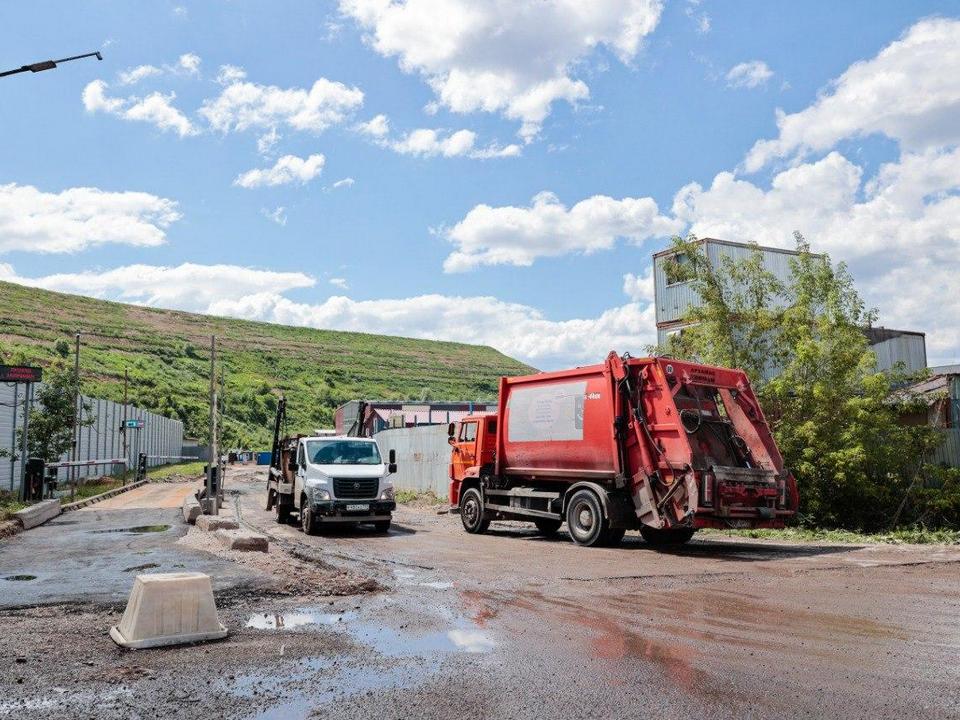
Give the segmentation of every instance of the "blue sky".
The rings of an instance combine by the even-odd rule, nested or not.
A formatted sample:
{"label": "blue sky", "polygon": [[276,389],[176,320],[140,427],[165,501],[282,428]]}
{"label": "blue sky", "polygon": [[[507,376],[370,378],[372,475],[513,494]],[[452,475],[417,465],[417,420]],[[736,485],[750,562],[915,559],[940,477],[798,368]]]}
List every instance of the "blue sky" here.
{"label": "blue sky", "polygon": [[485,343],[544,368],[598,360],[610,348],[638,353],[655,338],[649,279],[650,256],[679,231],[790,247],[797,228],[819,249],[849,263],[863,292],[886,325],[926,331],[931,362],[960,360],[959,225],[960,2],[765,3],[614,0],[593,3],[348,0],[329,2],[6,3],[0,10],[4,68],[101,48],[104,61],[82,60],[45,73],[1,78],[0,277],[67,292],[280,322]]}

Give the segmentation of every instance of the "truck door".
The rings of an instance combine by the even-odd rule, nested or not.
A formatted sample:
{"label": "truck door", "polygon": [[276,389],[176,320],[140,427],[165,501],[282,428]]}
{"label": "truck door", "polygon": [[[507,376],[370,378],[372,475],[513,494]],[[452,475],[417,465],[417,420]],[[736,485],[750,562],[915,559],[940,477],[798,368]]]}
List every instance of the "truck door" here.
{"label": "truck door", "polygon": [[303,441],[300,441],[297,446],[296,460],[297,466],[296,474],[294,482],[294,502],[299,509],[300,503],[300,499],[305,487],[306,467],[305,445]]}
{"label": "truck door", "polygon": [[461,423],[460,429],[452,459],[454,479],[461,480],[468,468],[476,465],[476,446],[478,425],[478,421],[466,421]]}

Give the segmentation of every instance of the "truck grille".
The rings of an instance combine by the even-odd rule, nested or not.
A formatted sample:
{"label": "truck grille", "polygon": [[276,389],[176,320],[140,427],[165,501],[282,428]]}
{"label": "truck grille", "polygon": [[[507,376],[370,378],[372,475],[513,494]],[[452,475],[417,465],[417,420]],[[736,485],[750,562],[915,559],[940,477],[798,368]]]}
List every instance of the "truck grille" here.
{"label": "truck grille", "polygon": [[335,498],[340,499],[359,499],[376,498],[379,480],[376,478],[362,479],[346,478],[334,478],[333,481]]}

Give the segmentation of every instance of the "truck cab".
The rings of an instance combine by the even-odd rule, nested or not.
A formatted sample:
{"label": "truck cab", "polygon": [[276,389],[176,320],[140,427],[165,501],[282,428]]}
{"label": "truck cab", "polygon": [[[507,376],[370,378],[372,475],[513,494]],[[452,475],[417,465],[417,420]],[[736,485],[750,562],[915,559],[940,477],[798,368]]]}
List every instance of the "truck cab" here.
{"label": "truck cab", "polygon": [[[372,523],[378,532],[388,532],[396,505],[391,475],[396,472],[395,454],[392,450],[386,463],[374,438],[338,436],[293,437],[282,443],[279,461],[283,481],[276,484],[274,495],[268,498],[268,506],[276,504],[278,522],[284,522],[291,514],[298,515],[303,532],[311,535],[324,526],[367,523]],[[272,467],[271,480],[278,475]]]}
{"label": "truck cab", "polygon": [[458,423],[450,423],[448,430],[448,442],[451,446],[451,460],[449,470],[450,483],[449,492],[451,507],[457,510],[460,499],[460,487],[467,477],[477,478],[485,466],[492,468],[496,443],[497,421],[497,414],[475,414],[466,416]]}

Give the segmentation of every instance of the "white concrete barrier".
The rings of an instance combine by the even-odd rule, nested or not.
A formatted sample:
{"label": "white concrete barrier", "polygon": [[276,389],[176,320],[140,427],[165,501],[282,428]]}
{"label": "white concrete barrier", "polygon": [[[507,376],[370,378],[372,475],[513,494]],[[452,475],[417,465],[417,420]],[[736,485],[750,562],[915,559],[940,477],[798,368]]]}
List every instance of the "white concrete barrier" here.
{"label": "white concrete barrier", "polygon": [[239,524],[231,518],[212,515],[200,515],[196,520],[195,524],[197,528],[204,531],[229,530],[235,530],[239,528]]}
{"label": "white concrete barrier", "polygon": [[268,552],[269,542],[266,536],[242,530],[217,530],[215,536],[228,550]]}
{"label": "white concrete barrier", "polygon": [[15,513],[14,516],[21,524],[24,530],[38,526],[57,516],[61,513],[61,505],[59,499],[52,499],[39,502]]}
{"label": "white concrete barrier", "polygon": [[184,500],[182,507],[183,516],[185,521],[190,524],[194,524],[198,518],[202,515],[202,510],[199,502],[195,497],[191,495]]}
{"label": "white concrete barrier", "polygon": [[120,646],[133,649],[147,648],[224,638],[229,631],[219,622],[209,575],[197,572],[181,572],[137,575],[120,624],[110,629],[110,636]]}

